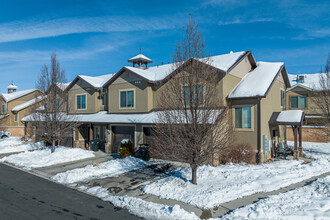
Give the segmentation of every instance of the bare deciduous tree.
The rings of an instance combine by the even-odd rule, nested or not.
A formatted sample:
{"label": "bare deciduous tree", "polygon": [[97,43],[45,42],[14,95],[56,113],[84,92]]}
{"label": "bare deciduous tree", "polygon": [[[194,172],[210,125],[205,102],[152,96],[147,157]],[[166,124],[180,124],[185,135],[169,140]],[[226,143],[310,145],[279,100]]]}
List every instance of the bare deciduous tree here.
{"label": "bare deciduous tree", "polygon": [[206,57],[204,41],[198,29],[198,24],[190,19],[184,30],[184,36],[181,43],[176,45],[175,52],[173,58],[173,69],[174,73],[171,78],[160,88],[161,92],[157,101],[157,118],[153,138],[154,136],[152,151],[156,156],[168,159],[189,163],[192,170],[192,183],[197,185],[197,167],[203,164],[211,164],[219,159],[220,150],[230,142],[231,136],[231,127],[230,116],[228,108],[222,105],[223,101],[220,95],[218,83],[224,75],[209,64],[213,61]]}
{"label": "bare deciduous tree", "polygon": [[324,117],[324,121],[323,119],[322,122],[327,128],[327,134],[330,135],[329,127],[330,123],[330,55],[329,53],[325,67],[325,72],[321,74],[320,73],[318,84],[316,88],[311,94],[312,98],[311,100],[314,106],[316,111],[320,113]]}
{"label": "bare deciduous tree", "polygon": [[32,120],[32,127],[35,127],[37,133],[41,138],[44,141],[52,144],[52,152],[54,152],[56,144],[62,142],[66,137],[70,137],[72,134],[74,129],[77,125],[76,121],[74,116],[67,114],[68,102],[68,97],[64,90],[63,85],[66,81],[65,72],[60,68],[60,64],[57,59],[55,52],[51,56],[51,65],[48,67],[47,65],[43,66],[41,70],[41,74],[35,86],[42,92],[42,96],[36,97],[37,100],[41,102],[41,107],[33,109]]}

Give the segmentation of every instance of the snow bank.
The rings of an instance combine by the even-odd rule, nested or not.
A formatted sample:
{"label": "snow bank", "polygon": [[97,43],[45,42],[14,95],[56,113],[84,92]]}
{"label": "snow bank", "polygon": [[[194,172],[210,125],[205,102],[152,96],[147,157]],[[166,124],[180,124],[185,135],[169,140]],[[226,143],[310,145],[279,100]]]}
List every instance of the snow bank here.
{"label": "snow bank", "polygon": [[79,160],[87,158],[94,157],[93,152],[77,148],[58,147],[53,154],[50,149],[46,149],[38,150],[30,152],[28,151],[13,155],[8,156],[1,159],[0,158],[0,162],[7,162],[18,166],[24,168],[22,169],[30,170],[34,168],[45,167],[57,164],[62,163]]}
{"label": "snow bank", "polygon": [[68,184],[76,182],[87,182],[93,179],[98,179],[117,176],[123,173],[131,171],[137,169],[143,168],[149,165],[150,163],[144,161],[134,157],[128,157],[121,159],[111,160],[107,162],[96,165],[98,166],[89,165],[83,168],[79,168],[71,170],[61,173],[59,173],[52,177],[52,179],[60,183],[64,184]]}
{"label": "snow bank", "polygon": [[269,197],[258,202],[236,210],[227,215],[223,216],[222,219],[330,219],[330,176],[326,176],[315,181],[311,184],[294,190]]}
{"label": "snow bank", "polygon": [[318,144],[302,143],[308,156],[317,158],[317,160],[307,164],[303,164],[303,161],[283,160],[268,164],[254,165],[236,165],[230,164],[217,167],[207,166],[202,166],[198,168],[197,181],[198,185],[194,185],[190,182],[191,178],[191,168],[186,168],[180,170],[172,176],[162,179],[144,187],[142,191],[167,199],[172,199],[180,201],[206,209],[215,207],[222,203],[226,202],[259,192],[269,192],[304,180],[330,171],[330,159],[329,155],[330,147],[330,143],[322,145]]}
{"label": "snow bank", "polygon": [[19,137],[9,137],[11,138],[0,139],[0,154],[10,153],[26,151],[31,150],[39,149],[43,147],[43,143],[42,142],[34,143],[28,143],[21,141],[21,138]]}
{"label": "snow bank", "polygon": [[117,207],[124,208],[128,209],[129,212],[140,217],[147,219],[160,219],[165,220],[167,219],[171,220],[175,219],[186,220],[184,219],[190,220],[199,219],[194,213],[185,211],[184,209],[181,209],[179,205],[170,206],[149,202],[137,198],[124,196],[126,197],[111,196],[106,189],[101,187],[86,188],[88,187],[80,187],[79,189],[97,197],[105,201],[108,201],[112,203]]}

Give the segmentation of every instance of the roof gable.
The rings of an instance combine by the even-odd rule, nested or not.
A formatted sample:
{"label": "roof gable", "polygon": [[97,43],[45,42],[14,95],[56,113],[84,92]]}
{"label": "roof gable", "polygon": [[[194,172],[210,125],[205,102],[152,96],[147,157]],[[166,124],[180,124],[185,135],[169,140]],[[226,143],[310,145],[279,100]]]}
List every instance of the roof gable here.
{"label": "roof gable", "polygon": [[92,87],[97,88],[102,88],[106,82],[107,82],[116,74],[108,74],[104,75],[98,76],[95,77],[83,75],[79,75],[64,89],[67,91],[73,87],[78,81],[78,80],[82,80],[88,84]]}
{"label": "roof gable", "polygon": [[39,89],[32,89],[28,90],[25,90],[11,93],[7,94],[1,94],[1,95],[6,102],[8,102],[19,98],[34,92],[38,90]]}

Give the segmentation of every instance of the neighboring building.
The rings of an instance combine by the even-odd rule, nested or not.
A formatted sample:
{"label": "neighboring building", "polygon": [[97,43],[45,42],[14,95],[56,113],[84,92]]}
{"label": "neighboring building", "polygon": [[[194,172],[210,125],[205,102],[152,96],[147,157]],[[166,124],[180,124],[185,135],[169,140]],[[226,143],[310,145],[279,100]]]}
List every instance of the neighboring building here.
{"label": "neighboring building", "polygon": [[[118,154],[121,140],[127,138],[133,141],[136,149],[143,143],[148,143],[152,132],[151,128],[156,118],[157,106],[157,101],[161,91],[166,89],[166,85],[174,74],[181,74],[174,70],[172,64],[168,64],[150,67],[147,65],[153,61],[141,54],[129,59],[133,66],[125,66],[116,73],[97,77],[77,76],[66,88],[70,100],[69,104],[68,113],[76,115],[82,124],[74,133],[74,146],[90,148],[89,141],[93,139],[99,139],[104,145],[106,152]],[[286,108],[285,97],[285,90],[291,87],[284,63],[256,62],[250,50],[210,57],[212,61],[210,65],[219,73],[218,87],[220,91],[218,100],[232,109],[235,140],[239,143],[247,143],[254,147],[256,153],[261,154],[261,160],[265,161],[271,157],[270,149],[274,146],[276,141],[284,142],[286,138],[286,130],[284,124],[273,123],[279,113]]]}
{"label": "neighboring building", "polygon": [[[314,74],[303,74],[295,75],[289,74],[290,84],[291,82],[291,88],[287,89],[286,94],[286,101],[287,109],[294,110],[303,110],[305,113],[306,122],[302,129],[303,133],[303,140],[311,142],[328,142],[329,138],[323,123],[324,119],[324,116],[322,116],[322,113],[313,102],[313,97],[318,91],[322,89],[320,85],[320,74],[324,73],[316,73]],[[293,140],[291,128],[288,127],[288,140]]]}
{"label": "neighboring building", "polygon": [[0,95],[0,104],[1,108],[0,113],[0,130],[6,130],[10,132],[12,136],[24,136],[24,125],[21,119],[31,113],[32,106],[40,102],[40,98],[38,98],[41,93],[39,90],[35,89],[26,90],[22,91],[17,91],[18,87],[12,84],[7,87],[8,93]]}

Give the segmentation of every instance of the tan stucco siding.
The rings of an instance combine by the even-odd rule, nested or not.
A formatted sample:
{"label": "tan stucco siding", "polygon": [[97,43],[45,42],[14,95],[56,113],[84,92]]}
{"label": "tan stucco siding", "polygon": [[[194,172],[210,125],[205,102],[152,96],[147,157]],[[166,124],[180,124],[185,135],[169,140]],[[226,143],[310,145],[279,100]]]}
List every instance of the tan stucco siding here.
{"label": "tan stucco siding", "polygon": [[[266,97],[261,99],[261,138],[260,142],[262,146],[263,144],[263,135],[267,135],[267,139],[271,141],[271,129],[269,125],[269,121],[271,117],[274,112],[280,112],[286,108],[282,107],[281,106],[281,90],[285,91],[285,86],[284,82],[285,81],[281,82],[281,74],[279,74],[279,75],[273,84],[268,93]],[[280,137],[284,142],[285,136],[285,127],[283,126],[279,126]],[[263,149],[261,146],[261,150]]]}
{"label": "tan stucco siding", "polygon": [[249,57],[245,57],[242,61],[235,66],[228,74],[241,78],[243,78],[250,70],[251,72],[252,66],[248,58]]}
{"label": "tan stucco siding", "polygon": [[[100,93],[96,89],[85,82],[81,80],[78,80],[76,84],[68,91],[69,98],[68,99],[68,111],[69,113],[73,113],[86,114],[95,113],[101,110],[102,110],[103,107],[101,107],[101,101],[99,97]],[[86,109],[77,109],[77,95],[86,95]]]}
{"label": "tan stucco siding", "polygon": [[[147,81],[133,73],[126,71],[120,75],[108,88],[108,101],[109,105],[108,113],[141,113],[150,111],[153,107],[153,101],[152,103],[153,96],[151,86]],[[129,90],[134,90],[134,108],[120,108],[120,91],[126,91]]]}
{"label": "tan stucco siding", "polygon": [[[248,144],[252,146],[254,149],[256,153],[257,151],[257,104],[258,100],[254,99],[236,99],[238,100],[233,100],[230,102],[232,110],[232,114],[233,122],[232,120],[234,130],[233,131],[234,138],[234,142],[239,144],[240,143]],[[245,106],[252,106],[251,117],[252,122],[251,123],[251,129],[242,130],[238,129],[235,129],[234,118],[234,108],[237,107],[241,107]]]}

